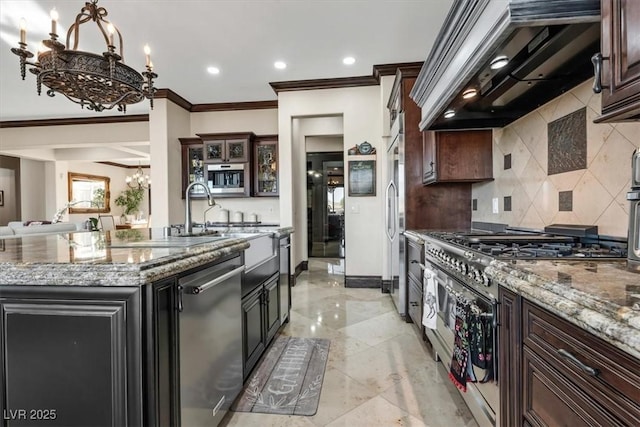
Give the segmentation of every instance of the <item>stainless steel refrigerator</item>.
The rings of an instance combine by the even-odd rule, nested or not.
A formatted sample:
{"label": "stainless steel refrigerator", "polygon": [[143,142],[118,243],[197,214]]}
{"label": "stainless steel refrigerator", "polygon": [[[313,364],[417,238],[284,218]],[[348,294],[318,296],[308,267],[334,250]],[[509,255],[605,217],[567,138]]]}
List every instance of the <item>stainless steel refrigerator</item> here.
{"label": "stainless steel refrigerator", "polygon": [[388,264],[391,284],[390,291],[393,301],[400,315],[404,317],[407,311],[406,278],[406,266],[404,234],[405,228],[405,205],[404,158],[405,154],[404,145],[404,113],[399,113],[391,127],[391,144],[387,152],[389,179],[386,189],[386,232],[389,243],[390,251]]}

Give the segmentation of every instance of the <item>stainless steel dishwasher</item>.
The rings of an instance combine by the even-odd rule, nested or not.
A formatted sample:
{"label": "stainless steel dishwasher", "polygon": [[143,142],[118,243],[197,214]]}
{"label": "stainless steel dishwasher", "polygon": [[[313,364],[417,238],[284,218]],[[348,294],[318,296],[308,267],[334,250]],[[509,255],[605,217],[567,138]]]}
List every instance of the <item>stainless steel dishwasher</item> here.
{"label": "stainless steel dishwasher", "polygon": [[179,279],[180,387],[181,427],[217,426],[243,387],[242,354],[241,280],[244,269],[243,260],[241,255],[199,271]]}

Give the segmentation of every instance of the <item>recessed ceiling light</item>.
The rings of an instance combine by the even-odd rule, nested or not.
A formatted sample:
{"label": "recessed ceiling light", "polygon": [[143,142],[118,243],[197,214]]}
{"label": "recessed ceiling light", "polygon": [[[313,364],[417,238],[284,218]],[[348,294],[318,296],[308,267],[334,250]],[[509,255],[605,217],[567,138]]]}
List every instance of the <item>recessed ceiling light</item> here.
{"label": "recessed ceiling light", "polygon": [[346,65],[351,65],[355,63],[355,58],[353,57],[346,57],[343,59],[343,63]]}
{"label": "recessed ceiling light", "polygon": [[455,116],[455,111],[450,109],[450,110],[445,111],[444,116],[445,119],[451,118]]}
{"label": "recessed ceiling light", "polygon": [[469,89],[463,92],[462,97],[465,99],[469,99],[475,97],[477,94],[477,90],[472,88],[473,89]]}
{"label": "recessed ceiling light", "polygon": [[208,73],[216,75],[220,73],[220,69],[212,66],[207,68]]}
{"label": "recessed ceiling light", "polygon": [[285,62],[281,61],[277,61],[274,63],[274,67],[277,69],[284,69],[288,66],[287,65]]}
{"label": "recessed ceiling light", "polygon": [[509,60],[508,56],[502,55],[493,59],[490,63],[490,68],[495,70],[498,69],[502,68],[508,64]]}

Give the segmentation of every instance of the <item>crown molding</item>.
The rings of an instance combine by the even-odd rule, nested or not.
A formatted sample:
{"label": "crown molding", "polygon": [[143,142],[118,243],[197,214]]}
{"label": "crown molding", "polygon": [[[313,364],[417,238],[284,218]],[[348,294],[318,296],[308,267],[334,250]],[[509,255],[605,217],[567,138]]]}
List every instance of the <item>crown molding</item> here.
{"label": "crown molding", "polygon": [[54,119],[19,120],[13,121],[0,121],[0,128],[10,128],[33,127],[46,126],[81,125],[107,124],[114,123],[121,123],[149,121],[149,114],[141,114],[139,115],[107,116],[99,117],[66,118]]}
{"label": "crown molding", "polygon": [[161,99],[167,99],[186,110],[190,111],[193,106],[190,102],[172,90],[167,88],[159,89],[154,93],[154,98]]}
{"label": "crown molding", "polygon": [[194,112],[229,111],[245,110],[268,109],[274,109],[278,108],[278,100],[270,100],[268,101],[259,101],[237,102],[218,103],[198,104],[193,105],[190,111]]}
{"label": "crown molding", "polygon": [[374,86],[379,85],[381,76],[394,75],[400,69],[407,75],[417,75],[422,67],[423,62],[407,62],[401,63],[374,65],[371,76],[363,76],[305,80],[274,82],[269,83],[273,90],[277,93],[285,91],[315,90],[320,89],[327,89],[344,88],[364,86]]}

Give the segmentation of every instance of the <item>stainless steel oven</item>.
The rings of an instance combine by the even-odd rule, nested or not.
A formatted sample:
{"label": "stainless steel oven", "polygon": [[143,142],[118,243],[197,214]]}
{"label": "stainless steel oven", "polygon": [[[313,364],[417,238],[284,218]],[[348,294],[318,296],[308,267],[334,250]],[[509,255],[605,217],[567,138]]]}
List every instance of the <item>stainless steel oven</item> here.
{"label": "stainless steel oven", "polygon": [[233,163],[229,164],[226,163],[222,164],[207,164],[206,175],[207,184],[211,193],[221,195],[229,195],[248,196],[248,186],[250,182],[249,169],[248,163]]}
{"label": "stainless steel oven", "polygon": [[[499,403],[499,389],[497,383],[498,368],[497,351],[497,301],[495,297],[497,291],[483,285],[482,288],[469,283],[469,278],[475,284],[477,267],[469,266],[464,268],[443,251],[437,243],[425,241],[425,273],[435,278],[437,290],[437,310],[436,329],[424,329],[433,347],[436,360],[441,360],[447,369],[452,369],[452,360],[458,351],[456,337],[456,317],[461,318],[460,307],[466,307],[465,316],[470,330],[484,330],[483,337],[471,338],[465,373],[466,383],[464,387],[457,384],[463,398],[481,427],[496,426]],[[484,351],[478,351],[480,342]]]}

